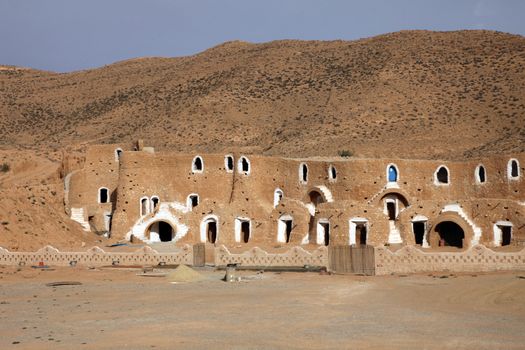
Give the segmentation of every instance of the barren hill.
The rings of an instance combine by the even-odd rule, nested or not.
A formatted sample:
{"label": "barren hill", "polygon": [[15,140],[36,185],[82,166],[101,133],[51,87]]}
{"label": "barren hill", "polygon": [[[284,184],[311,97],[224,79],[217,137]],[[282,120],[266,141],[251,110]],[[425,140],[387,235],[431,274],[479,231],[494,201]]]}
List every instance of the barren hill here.
{"label": "barren hill", "polygon": [[403,31],[355,41],[278,41],[261,44],[228,42],[191,57],[173,58],[146,58],[124,61],[97,69],[64,74],[6,67],[0,70],[0,148],[22,147],[55,148],[77,146],[82,143],[109,143],[143,138],[155,147],[189,151],[221,152],[235,148],[246,152],[291,156],[336,155],[339,150],[351,150],[358,156],[392,156],[406,158],[463,158],[488,154],[525,151],[525,37],[490,31],[432,32],[424,31]]}

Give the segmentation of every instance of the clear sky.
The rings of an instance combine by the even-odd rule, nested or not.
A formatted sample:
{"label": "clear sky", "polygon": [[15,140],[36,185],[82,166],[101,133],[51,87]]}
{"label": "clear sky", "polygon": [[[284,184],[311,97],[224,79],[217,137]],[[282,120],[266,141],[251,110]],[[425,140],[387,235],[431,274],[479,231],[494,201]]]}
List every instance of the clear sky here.
{"label": "clear sky", "polygon": [[0,0],[0,64],[23,66],[62,72],[95,67],[130,58],[145,56],[176,56],[191,55],[226,41],[237,40],[260,42],[282,39],[351,40],[406,29],[452,30],[463,29],[487,29],[525,35],[525,0],[364,0],[360,1],[328,0],[170,0]]}

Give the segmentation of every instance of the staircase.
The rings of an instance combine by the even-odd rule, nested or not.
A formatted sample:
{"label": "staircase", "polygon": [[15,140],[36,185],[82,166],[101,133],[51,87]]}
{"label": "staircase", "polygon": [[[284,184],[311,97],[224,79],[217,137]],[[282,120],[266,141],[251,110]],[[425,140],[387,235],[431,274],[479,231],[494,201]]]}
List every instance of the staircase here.
{"label": "staircase", "polygon": [[443,208],[442,212],[454,212],[458,214],[459,216],[463,218],[472,229],[474,234],[472,239],[470,243],[471,246],[478,244],[482,234],[482,231],[480,227],[476,226],[474,222],[470,219],[461,207],[457,204],[449,204],[451,205],[447,205]]}
{"label": "staircase", "polygon": [[88,222],[85,218],[84,212],[84,208],[71,208],[71,219],[79,223],[82,227],[84,231],[90,231],[90,226]]}
{"label": "staircase", "polygon": [[394,220],[389,220],[389,230],[388,243],[393,244],[397,244],[402,243],[402,238],[401,240],[400,232],[397,228]]}

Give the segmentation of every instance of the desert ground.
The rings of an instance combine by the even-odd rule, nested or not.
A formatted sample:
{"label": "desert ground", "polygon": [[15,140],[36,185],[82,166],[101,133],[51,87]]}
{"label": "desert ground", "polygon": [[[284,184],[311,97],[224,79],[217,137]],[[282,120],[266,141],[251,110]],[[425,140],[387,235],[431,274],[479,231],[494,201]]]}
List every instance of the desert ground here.
{"label": "desert ground", "polygon": [[[220,280],[225,272],[204,268],[197,271],[205,277],[203,281],[172,284],[169,277],[141,277],[142,270],[114,268],[91,269],[80,267],[43,269],[0,267],[0,349],[87,349],[91,348],[164,349],[305,349],[379,348],[416,349],[523,349],[525,344],[525,272],[451,275],[447,273],[374,277],[342,275],[322,275],[318,273],[237,271],[242,281],[228,283]],[[74,281],[82,284],[51,287],[45,284],[59,281]]]}

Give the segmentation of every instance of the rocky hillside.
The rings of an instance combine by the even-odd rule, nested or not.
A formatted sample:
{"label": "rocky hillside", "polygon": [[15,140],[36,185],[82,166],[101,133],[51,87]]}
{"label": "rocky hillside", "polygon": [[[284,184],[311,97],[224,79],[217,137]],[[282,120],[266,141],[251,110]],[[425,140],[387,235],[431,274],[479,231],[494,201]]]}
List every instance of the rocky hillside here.
{"label": "rocky hillside", "polygon": [[278,41],[261,44],[229,42],[190,57],[174,58],[142,58],[121,62],[96,69],[63,74],[10,67],[0,68],[0,148],[75,148],[86,143],[111,143],[141,138],[160,149],[168,148],[183,151],[222,152],[233,149],[246,152],[290,156],[316,156],[337,155],[338,151],[349,150],[357,156],[375,157],[436,158],[458,159],[496,153],[525,152],[525,37],[487,31],[434,32],[422,31],[403,31],[355,41]]}

